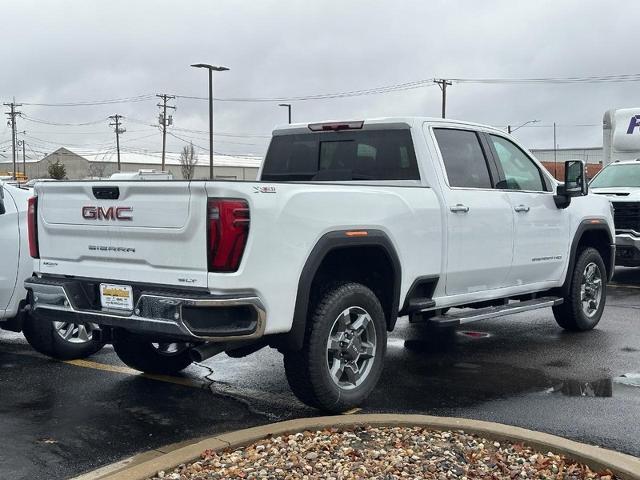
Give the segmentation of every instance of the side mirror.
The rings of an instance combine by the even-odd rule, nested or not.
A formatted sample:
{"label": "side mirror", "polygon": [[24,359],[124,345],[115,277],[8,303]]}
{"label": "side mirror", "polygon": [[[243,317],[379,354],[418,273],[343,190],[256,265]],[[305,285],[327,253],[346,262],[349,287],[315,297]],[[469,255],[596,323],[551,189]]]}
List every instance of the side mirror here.
{"label": "side mirror", "polygon": [[0,215],[2,215],[6,213],[6,211],[4,201],[4,190],[2,186],[0,184]]}
{"label": "side mirror", "polygon": [[583,196],[588,194],[588,184],[586,176],[586,170],[584,162],[575,160],[577,161],[565,161],[565,178],[564,191],[565,195],[572,197],[577,196]]}
{"label": "side mirror", "polygon": [[585,164],[579,160],[565,161],[565,180],[564,184],[557,187],[557,193],[554,198],[557,208],[565,208],[569,206],[572,197],[583,196],[588,195],[588,184]]}

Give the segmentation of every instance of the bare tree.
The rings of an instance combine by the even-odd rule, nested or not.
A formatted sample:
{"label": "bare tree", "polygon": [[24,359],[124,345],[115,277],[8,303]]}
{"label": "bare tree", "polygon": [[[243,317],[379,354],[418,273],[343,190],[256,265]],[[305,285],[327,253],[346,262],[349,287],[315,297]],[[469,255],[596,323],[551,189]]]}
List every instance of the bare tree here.
{"label": "bare tree", "polygon": [[183,179],[188,180],[192,179],[195,171],[195,167],[197,163],[197,155],[194,149],[193,143],[190,143],[190,145],[184,147],[180,155],[180,162]]}
{"label": "bare tree", "polygon": [[99,163],[94,162],[90,163],[88,168],[88,172],[87,172],[89,177],[98,178],[102,178],[105,176],[106,164],[101,162]]}

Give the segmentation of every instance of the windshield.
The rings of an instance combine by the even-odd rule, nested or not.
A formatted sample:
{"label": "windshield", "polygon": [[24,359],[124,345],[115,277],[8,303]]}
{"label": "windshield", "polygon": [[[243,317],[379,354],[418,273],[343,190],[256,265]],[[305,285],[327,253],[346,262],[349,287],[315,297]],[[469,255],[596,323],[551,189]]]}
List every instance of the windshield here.
{"label": "windshield", "polygon": [[640,187],[640,162],[637,164],[628,164],[612,165],[606,168],[599,174],[595,177],[590,185],[593,188],[624,187]]}

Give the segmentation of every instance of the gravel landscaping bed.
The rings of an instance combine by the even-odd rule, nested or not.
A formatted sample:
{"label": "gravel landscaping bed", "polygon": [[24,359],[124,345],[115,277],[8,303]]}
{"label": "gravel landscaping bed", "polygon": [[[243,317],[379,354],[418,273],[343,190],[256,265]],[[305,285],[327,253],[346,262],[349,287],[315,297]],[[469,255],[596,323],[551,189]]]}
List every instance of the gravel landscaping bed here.
{"label": "gravel landscaping bed", "polygon": [[560,479],[564,480],[591,479],[612,480],[618,478],[610,472],[595,472],[587,467],[550,452],[541,453],[521,444],[494,441],[459,431],[435,431],[419,427],[379,427],[363,426],[359,427],[309,431],[264,439],[246,447],[215,452],[206,450],[199,461],[179,466],[171,472],[158,472],[154,479],[177,480],[258,479],[308,480],[317,479],[377,479],[381,480],[410,479],[433,479],[437,480],[462,479]]}

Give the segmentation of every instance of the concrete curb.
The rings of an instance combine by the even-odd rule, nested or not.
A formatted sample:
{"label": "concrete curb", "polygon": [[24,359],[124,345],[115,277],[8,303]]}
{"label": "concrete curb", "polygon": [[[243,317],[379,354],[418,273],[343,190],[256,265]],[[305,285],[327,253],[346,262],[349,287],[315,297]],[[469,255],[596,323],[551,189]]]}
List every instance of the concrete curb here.
{"label": "concrete curb", "polygon": [[562,438],[557,436],[502,424],[468,419],[419,415],[373,414],[357,414],[296,419],[213,436],[184,446],[170,446],[136,456],[75,478],[75,480],[142,480],[154,475],[160,470],[168,471],[178,465],[198,459],[204,450],[242,447],[270,435],[274,436],[308,430],[313,430],[331,427],[346,427],[360,424],[397,426],[402,425],[427,427],[436,430],[463,430],[468,433],[474,433],[494,440],[520,442],[544,452],[550,451],[567,456],[575,461],[586,464],[595,469],[609,469],[625,480],[640,480],[640,458]]}

